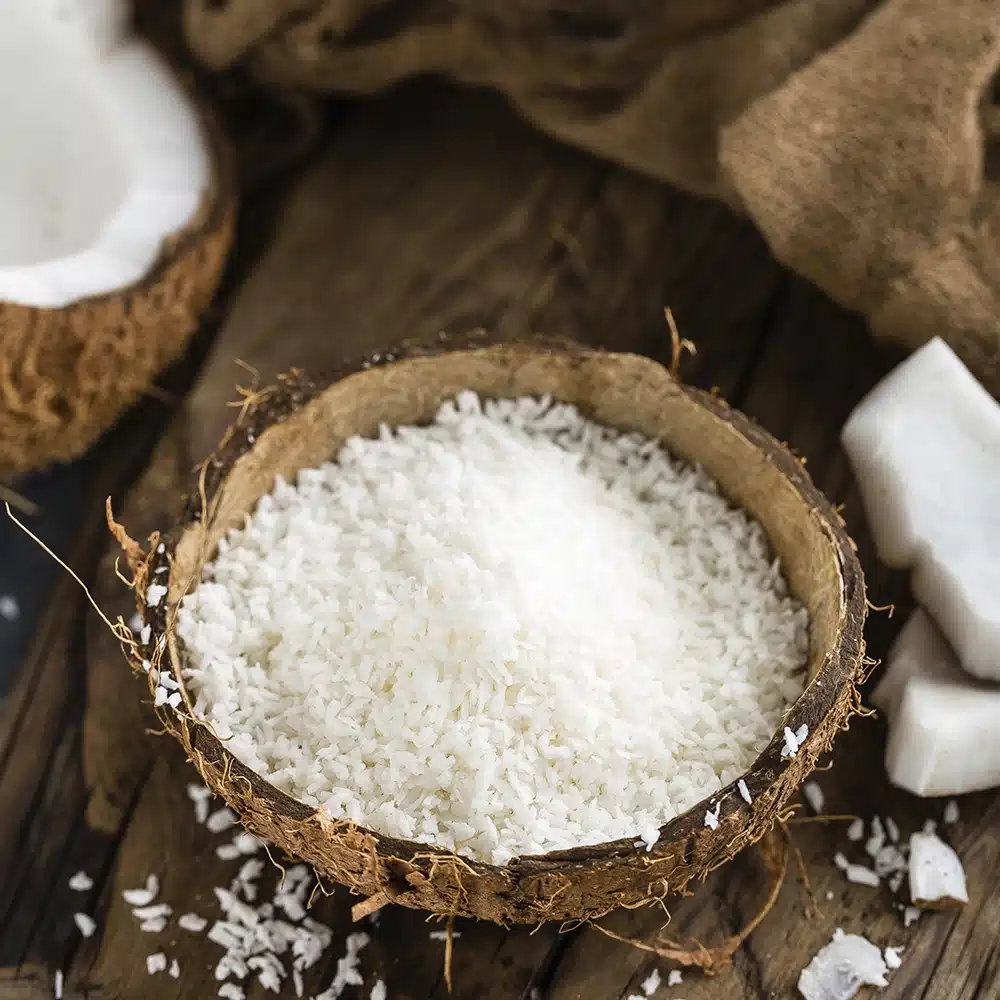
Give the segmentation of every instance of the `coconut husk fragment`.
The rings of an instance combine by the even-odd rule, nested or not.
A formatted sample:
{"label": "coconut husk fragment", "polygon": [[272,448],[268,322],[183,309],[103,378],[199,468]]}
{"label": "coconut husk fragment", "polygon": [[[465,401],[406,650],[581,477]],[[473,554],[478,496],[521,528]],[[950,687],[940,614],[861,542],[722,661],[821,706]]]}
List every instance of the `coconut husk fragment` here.
{"label": "coconut husk fragment", "polygon": [[371,94],[412,76],[434,74],[503,92],[527,119],[557,138],[701,195],[715,197],[755,219],[777,257],[844,305],[868,315],[875,334],[914,347],[940,334],[994,393],[1000,393],[1000,148],[1000,6],[991,0],[686,0],[670,3],[593,0],[555,6],[542,0],[184,0],[187,34],[193,50],[213,68],[243,63],[268,83],[324,91]]}
{"label": "coconut husk fragment", "polygon": [[158,260],[142,281],[120,291],[83,299],[59,309],[36,308],[0,301],[0,480],[81,455],[133,403],[148,390],[165,367],[181,356],[216,291],[232,241],[236,208],[236,184],[233,160],[227,141],[210,111],[201,104],[202,119],[214,169],[212,186],[205,194],[197,215],[182,229],[164,241]]}
{"label": "coconut husk fragment", "polygon": [[[590,920],[618,907],[655,903],[682,891],[774,828],[787,802],[859,705],[857,686],[865,670],[862,632],[866,609],[863,578],[853,546],[837,513],[812,483],[801,462],[781,444],[719,398],[681,384],[663,365],[642,357],[545,342],[495,344],[461,340],[387,354],[349,366],[319,385],[295,371],[248,401],[219,448],[194,477],[184,516],[139,554],[125,534],[120,536],[135,571],[137,602],[153,629],[147,647],[132,638],[124,644],[132,667],[154,687],[157,670],[170,669],[181,684],[185,699],[178,711],[159,709],[164,729],[180,741],[207,784],[226,799],[249,830],[314,865],[319,873],[357,892],[361,916],[389,902],[441,914],[483,918],[503,924]],[[282,793],[232,755],[207,726],[194,718],[183,678],[185,652],[172,627],[178,603],[196,584],[220,537],[243,520],[280,475],[293,481],[298,470],[329,460],[350,435],[374,435],[380,424],[413,424],[431,419],[442,402],[468,387],[489,398],[547,394],[578,406],[591,420],[660,439],[677,456],[702,465],[717,480],[726,496],[760,520],[782,564],[792,592],[806,605],[811,619],[808,684],[782,723],[795,729],[805,723],[809,733],[794,758],[782,758],[783,731],[777,732],[744,777],[753,802],[747,805],[735,784],[666,824],[652,852],[628,840],[515,859],[501,868],[422,844],[385,836],[311,808]],[[147,607],[146,583],[167,580],[167,598]],[[717,829],[704,825],[707,806],[719,807]]]}

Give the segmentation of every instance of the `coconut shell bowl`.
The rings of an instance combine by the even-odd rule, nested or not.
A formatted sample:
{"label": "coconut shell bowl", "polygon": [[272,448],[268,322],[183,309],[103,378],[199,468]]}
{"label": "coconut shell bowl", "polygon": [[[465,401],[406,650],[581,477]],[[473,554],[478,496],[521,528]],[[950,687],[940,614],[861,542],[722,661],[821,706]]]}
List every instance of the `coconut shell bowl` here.
{"label": "coconut shell bowl", "polygon": [[[185,698],[175,710],[165,705],[158,709],[165,729],[180,742],[208,786],[225,799],[249,831],[314,866],[320,876],[344,885],[363,898],[355,915],[389,902],[434,913],[486,919],[504,924],[587,920],[621,906],[634,906],[682,891],[773,829],[788,801],[856,709],[864,662],[865,593],[861,568],[840,517],[787,448],[719,398],[681,383],[661,364],[639,356],[536,342],[524,344],[452,344],[377,356],[316,384],[296,371],[252,398],[215,452],[194,478],[184,516],[145,550],[126,539],[140,609],[151,627],[147,644],[125,643],[133,668],[141,674],[143,659],[173,673]],[[806,685],[742,780],[749,793],[749,804],[735,781],[664,825],[652,850],[632,839],[512,859],[502,868],[459,856],[431,845],[391,838],[312,808],[283,793],[232,755],[207,726],[195,718],[182,675],[186,653],[171,625],[181,598],[197,584],[221,537],[243,522],[279,476],[293,482],[298,471],[328,461],[351,435],[374,436],[380,426],[428,423],[442,403],[469,388],[485,398],[551,395],[599,423],[659,440],[674,456],[702,466],[726,497],[760,522],[783,569],[791,592],[808,610],[810,635]],[[799,732],[804,725],[808,733],[794,756],[783,756],[785,726]],[[163,600],[146,600],[150,586],[167,586]],[[718,810],[718,825],[705,825],[707,809]]]}

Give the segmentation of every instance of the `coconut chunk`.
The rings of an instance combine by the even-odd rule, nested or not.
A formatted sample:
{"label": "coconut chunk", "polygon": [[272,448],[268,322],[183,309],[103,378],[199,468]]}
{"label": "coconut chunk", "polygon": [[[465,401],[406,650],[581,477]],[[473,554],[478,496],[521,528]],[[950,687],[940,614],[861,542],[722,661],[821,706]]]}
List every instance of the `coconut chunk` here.
{"label": "coconut chunk", "polygon": [[807,1000],[851,1000],[863,985],[887,986],[886,974],[887,966],[880,950],[865,938],[857,935],[845,935],[839,928],[835,933],[831,942],[820,950],[800,975],[798,983],[799,993]]}
{"label": "coconut chunk", "polygon": [[880,559],[891,567],[912,569],[912,587],[919,604],[928,610],[953,645],[965,670],[982,678],[1000,679],[1000,532],[996,532],[995,512],[1000,509],[1000,407],[942,339],[936,337],[911,355],[872,390],[853,411],[842,432],[842,441],[853,466],[872,536]]}
{"label": "coconut chunk", "polygon": [[911,898],[916,906],[925,909],[944,909],[957,908],[968,902],[968,897],[964,869],[958,856],[952,848],[933,833],[914,833],[910,839],[909,875]]}
{"label": "coconut chunk", "polygon": [[888,715],[889,735],[886,751],[886,767],[890,782],[917,795],[932,796],[962,794],[1000,785],[1000,731],[994,722],[1000,715],[1000,688],[969,676],[959,665],[951,648],[925,611],[918,609],[911,617],[888,654],[888,670],[873,695],[873,704]]}

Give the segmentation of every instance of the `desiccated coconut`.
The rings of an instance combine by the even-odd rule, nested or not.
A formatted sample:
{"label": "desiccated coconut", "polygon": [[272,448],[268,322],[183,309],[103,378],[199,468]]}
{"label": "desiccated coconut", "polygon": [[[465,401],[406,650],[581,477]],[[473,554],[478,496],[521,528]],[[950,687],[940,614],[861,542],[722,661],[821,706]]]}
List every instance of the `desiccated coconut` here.
{"label": "desiccated coconut", "polygon": [[168,964],[166,954],[159,952],[147,956],[146,960],[147,974],[153,975],[167,970]]}
{"label": "desiccated coconut", "polygon": [[91,937],[94,933],[96,929],[96,924],[93,918],[87,914],[80,912],[76,912],[73,916],[74,921],[82,937],[87,938]]}
{"label": "desiccated coconut", "polygon": [[825,803],[825,797],[821,787],[816,781],[807,781],[803,786],[803,794],[814,813],[818,815],[822,813]]}
{"label": "desiccated coconut", "polygon": [[123,891],[122,895],[126,903],[132,906],[146,906],[153,902],[159,891],[159,881],[156,875],[150,874],[146,880],[145,887],[141,889],[133,889]]}
{"label": "desiccated coconut", "polygon": [[968,899],[964,869],[958,856],[952,848],[933,833],[913,833],[910,839],[909,873],[911,898],[916,906],[926,909],[937,909],[952,908],[967,903]]}
{"label": "desiccated coconut", "polygon": [[[196,716],[206,721],[239,760],[303,803],[390,835],[427,842],[501,865],[517,856],[641,836],[733,782],[750,766],[804,686],[808,645],[807,612],[790,597],[761,527],[730,505],[704,473],[671,459],[656,442],[596,426],[570,406],[532,399],[485,402],[465,392],[428,426],[382,430],[375,441],[352,437],[332,463],[299,472],[295,486],[278,479],[243,526],[222,539],[200,585],[181,603],[176,625],[187,650],[186,676]],[[794,753],[809,732],[801,727],[790,734]]]}
{"label": "desiccated coconut", "polygon": [[81,892],[90,890],[93,886],[93,880],[82,870],[74,874],[70,879],[67,886],[74,891]]}

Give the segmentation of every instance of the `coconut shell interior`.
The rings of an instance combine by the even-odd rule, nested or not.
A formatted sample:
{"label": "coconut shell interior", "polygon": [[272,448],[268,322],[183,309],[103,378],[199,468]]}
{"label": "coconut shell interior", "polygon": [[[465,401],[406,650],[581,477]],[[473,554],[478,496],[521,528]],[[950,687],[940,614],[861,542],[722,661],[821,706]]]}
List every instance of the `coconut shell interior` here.
{"label": "coconut shell interior", "polygon": [[[374,436],[380,424],[411,424],[431,421],[439,405],[465,388],[493,398],[546,394],[574,405],[596,422],[659,439],[674,455],[705,467],[733,503],[744,508],[763,525],[792,590],[811,615],[807,690],[788,710],[787,726],[808,725],[808,736],[794,759],[781,758],[783,735],[780,729],[745,776],[753,801],[749,806],[733,785],[666,824],[652,852],[635,848],[631,840],[518,859],[501,868],[459,858],[430,846],[384,837],[314,811],[274,788],[231,756],[205,726],[182,714],[165,719],[168,728],[183,742],[208,783],[225,797],[249,828],[315,865],[321,872],[363,894],[437,912],[479,917],[505,923],[582,919],[678,891],[765,834],[774,825],[782,806],[855,709],[863,659],[864,585],[853,546],[838,515],[811,482],[801,463],[780,443],[717,398],[677,382],[663,365],[642,357],[566,346],[497,345],[427,353],[360,367],[318,388],[296,374],[260,396],[204,470],[185,519],[149,557],[148,571],[169,566],[169,595],[152,617],[155,631],[167,635],[170,664],[180,680],[185,652],[167,625],[178,602],[198,581],[220,538],[244,519],[280,475],[293,481],[298,471],[330,459],[350,435]],[[704,814],[722,800],[718,829],[705,827]]]}

